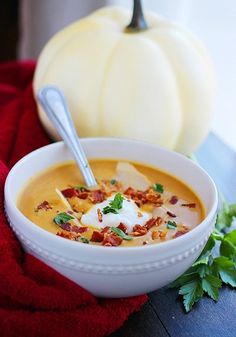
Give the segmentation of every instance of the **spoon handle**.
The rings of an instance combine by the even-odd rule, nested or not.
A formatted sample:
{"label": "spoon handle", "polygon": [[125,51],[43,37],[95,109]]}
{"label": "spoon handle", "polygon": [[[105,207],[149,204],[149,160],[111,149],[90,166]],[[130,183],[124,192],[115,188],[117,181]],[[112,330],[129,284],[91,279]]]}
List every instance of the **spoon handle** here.
{"label": "spoon handle", "polygon": [[80,169],[85,181],[87,186],[90,187],[96,186],[97,184],[82,147],[77,134],[68,109],[64,96],[61,91],[57,88],[53,86],[44,86],[39,92],[37,97],[40,103],[44,109],[48,117],[57,130],[60,135],[66,144],[71,150]]}

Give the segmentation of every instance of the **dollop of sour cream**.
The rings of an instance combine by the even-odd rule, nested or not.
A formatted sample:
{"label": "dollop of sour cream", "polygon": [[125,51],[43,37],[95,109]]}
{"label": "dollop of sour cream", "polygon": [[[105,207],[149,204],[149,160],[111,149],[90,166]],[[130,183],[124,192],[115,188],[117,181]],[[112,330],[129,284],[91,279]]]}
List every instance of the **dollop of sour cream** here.
{"label": "dollop of sour cream", "polygon": [[143,226],[150,217],[150,215],[146,212],[141,211],[135,203],[134,201],[126,198],[125,197],[122,204],[122,208],[118,210],[118,214],[109,213],[105,214],[102,213],[102,220],[101,223],[98,219],[98,208],[102,212],[104,207],[109,206],[109,202],[114,199],[114,195],[106,200],[91,207],[89,211],[81,217],[81,223],[86,226],[102,227],[103,228],[107,226],[113,227],[117,227],[121,222],[127,226],[128,232],[132,231],[134,225],[138,224]]}

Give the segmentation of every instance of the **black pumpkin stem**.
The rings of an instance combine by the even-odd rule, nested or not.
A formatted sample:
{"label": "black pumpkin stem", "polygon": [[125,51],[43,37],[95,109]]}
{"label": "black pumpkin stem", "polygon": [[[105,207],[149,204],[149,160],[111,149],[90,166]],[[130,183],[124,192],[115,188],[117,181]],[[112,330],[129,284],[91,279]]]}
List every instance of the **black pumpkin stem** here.
{"label": "black pumpkin stem", "polygon": [[146,30],[148,27],[147,23],[144,17],[141,0],[133,0],[133,13],[132,18],[130,24],[126,27],[126,31],[130,33],[139,31]]}

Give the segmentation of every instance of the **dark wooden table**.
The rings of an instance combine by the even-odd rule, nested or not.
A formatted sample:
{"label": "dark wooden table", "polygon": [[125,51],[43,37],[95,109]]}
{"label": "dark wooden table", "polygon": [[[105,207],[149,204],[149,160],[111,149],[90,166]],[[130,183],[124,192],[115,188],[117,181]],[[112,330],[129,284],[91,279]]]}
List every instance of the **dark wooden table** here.
{"label": "dark wooden table", "polygon": [[[132,315],[119,330],[109,336],[112,337],[178,337],[185,337],[189,336],[198,337],[236,337],[236,291],[227,287],[223,287],[220,292],[220,298],[217,303],[206,297],[196,304],[191,312],[187,314],[184,311],[182,304],[177,298],[177,291],[175,290],[164,288],[149,294],[149,300],[143,307],[141,311]],[[201,165],[213,178],[218,188],[229,202],[236,202],[236,153],[213,134],[210,134],[205,142],[196,154],[198,160]]]}

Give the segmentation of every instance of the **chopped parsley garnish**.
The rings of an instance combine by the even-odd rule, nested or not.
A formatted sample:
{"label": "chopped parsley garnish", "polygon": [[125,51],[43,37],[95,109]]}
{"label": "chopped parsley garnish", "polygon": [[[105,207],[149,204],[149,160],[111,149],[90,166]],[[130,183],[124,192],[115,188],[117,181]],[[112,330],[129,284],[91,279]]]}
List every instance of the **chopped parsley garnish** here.
{"label": "chopped parsley garnish", "polygon": [[168,221],[166,226],[167,226],[168,229],[176,229],[177,225],[175,221]]}
{"label": "chopped parsley garnish", "polygon": [[88,188],[86,186],[82,185],[76,185],[74,188],[81,191],[81,192],[88,191]]}
{"label": "chopped parsley garnish", "polygon": [[117,182],[117,180],[115,179],[111,179],[110,181],[111,185],[115,185]]}
{"label": "chopped parsley garnish", "polygon": [[118,210],[122,208],[122,206],[124,198],[121,194],[122,193],[117,193],[114,198],[114,199],[109,202],[109,205],[103,208],[103,214],[111,213],[116,214],[118,214]]}
{"label": "chopped parsley garnish", "polygon": [[116,227],[111,227],[110,230],[119,236],[123,239],[129,241],[134,239],[130,236],[126,234],[120,229]]}
{"label": "chopped parsley garnish", "polygon": [[53,221],[58,225],[64,224],[68,222],[70,220],[74,219],[74,217],[70,215],[65,212],[63,212],[58,214],[54,217]]}
{"label": "chopped parsley garnish", "polygon": [[152,187],[155,192],[163,193],[164,192],[164,188],[163,185],[162,185],[158,183],[154,183]]}
{"label": "chopped parsley garnish", "polygon": [[114,214],[118,214],[118,211],[116,209],[109,206],[107,206],[103,208],[103,214],[113,213]]}
{"label": "chopped parsley garnish", "polygon": [[83,237],[81,237],[80,240],[82,243],[88,244],[89,242],[89,240],[87,238]]}

